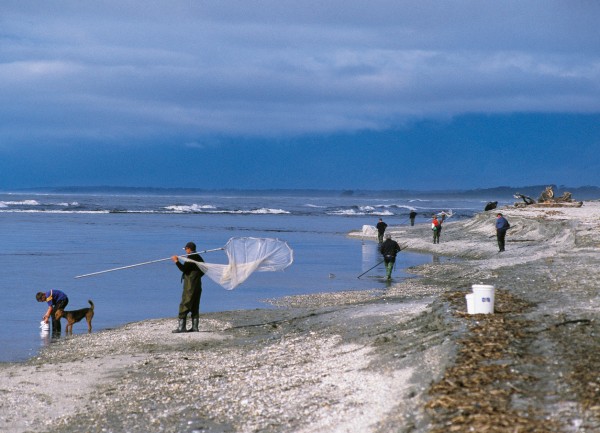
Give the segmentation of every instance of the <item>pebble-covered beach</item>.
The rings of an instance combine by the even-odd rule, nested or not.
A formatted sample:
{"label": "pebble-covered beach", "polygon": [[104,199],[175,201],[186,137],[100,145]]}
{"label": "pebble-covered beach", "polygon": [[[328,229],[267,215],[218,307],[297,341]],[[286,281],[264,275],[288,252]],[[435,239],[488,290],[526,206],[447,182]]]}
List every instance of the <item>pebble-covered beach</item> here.
{"label": "pebble-covered beach", "polygon": [[[433,254],[433,262],[411,269],[417,278],[392,283],[384,290],[323,294],[268,300],[278,308],[205,314],[201,319],[199,333],[173,334],[176,318],[146,321],[96,333],[62,338],[25,363],[1,364],[0,430],[8,432],[527,432],[600,432],[600,367],[598,278],[600,274],[600,202],[592,201],[579,208],[501,208],[511,225],[504,253],[498,253],[494,225],[496,211],[483,212],[468,220],[444,223],[440,244],[433,244],[429,224],[387,228],[404,248]],[[496,286],[496,313],[491,315],[466,315],[465,295],[476,282]]]}

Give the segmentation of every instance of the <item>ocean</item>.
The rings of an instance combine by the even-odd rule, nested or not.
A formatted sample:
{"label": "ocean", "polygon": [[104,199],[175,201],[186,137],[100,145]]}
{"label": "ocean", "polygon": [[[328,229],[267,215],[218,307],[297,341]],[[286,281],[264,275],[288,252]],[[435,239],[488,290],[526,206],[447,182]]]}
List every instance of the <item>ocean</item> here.
{"label": "ocean", "polygon": [[[48,334],[40,331],[39,323],[47,307],[34,299],[38,291],[60,289],[70,296],[67,310],[87,307],[89,298],[95,303],[94,331],[116,327],[131,322],[155,318],[173,317],[174,329],[181,292],[180,272],[170,260],[83,278],[73,278],[79,275],[160,259],[183,253],[182,247],[189,241],[194,241],[200,250],[221,248],[233,237],[269,237],[286,241],[294,252],[294,263],[284,271],[255,273],[235,290],[226,290],[208,278],[204,278],[200,313],[272,307],[263,300],[283,296],[326,292],[385,288],[383,264],[359,279],[356,277],[381,261],[375,240],[348,238],[349,231],[361,230],[363,225],[375,225],[379,217],[392,226],[409,224],[408,214],[412,208],[418,213],[416,224],[428,222],[432,213],[453,210],[452,220],[468,218],[485,207],[486,199],[452,196],[431,198],[366,195],[308,191],[256,193],[242,192],[213,192],[168,194],[152,191],[116,192],[109,190],[97,193],[50,193],[36,192],[0,193],[0,254],[2,259],[0,289],[3,301],[0,340],[0,362],[22,361],[36,355],[42,346],[52,343]],[[413,277],[403,271],[408,267],[431,261],[430,255],[403,252],[399,255],[394,273],[394,281]],[[223,251],[203,253],[204,261],[211,263],[226,263],[227,259]],[[74,325],[74,335],[87,332],[85,321]]]}

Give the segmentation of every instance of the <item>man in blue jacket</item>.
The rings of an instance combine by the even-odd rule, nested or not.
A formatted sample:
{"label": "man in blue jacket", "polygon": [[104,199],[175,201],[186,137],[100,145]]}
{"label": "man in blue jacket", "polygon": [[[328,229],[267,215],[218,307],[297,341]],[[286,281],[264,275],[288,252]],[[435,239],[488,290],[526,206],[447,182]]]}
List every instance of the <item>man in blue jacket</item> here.
{"label": "man in blue jacket", "polygon": [[499,252],[505,252],[505,236],[507,231],[510,227],[509,222],[505,219],[501,213],[497,213],[496,228],[497,240],[499,248]]}
{"label": "man in blue jacket", "polygon": [[52,336],[60,336],[61,332],[61,328],[60,319],[56,319],[56,312],[59,310],[64,310],[68,303],[68,298],[66,294],[59,290],[53,289],[46,292],[38,292],[35,299],[39,302],[47,302],[48,307],[47,311],[42,320],[46,323],[48,323],[50,317],[52,317]]}

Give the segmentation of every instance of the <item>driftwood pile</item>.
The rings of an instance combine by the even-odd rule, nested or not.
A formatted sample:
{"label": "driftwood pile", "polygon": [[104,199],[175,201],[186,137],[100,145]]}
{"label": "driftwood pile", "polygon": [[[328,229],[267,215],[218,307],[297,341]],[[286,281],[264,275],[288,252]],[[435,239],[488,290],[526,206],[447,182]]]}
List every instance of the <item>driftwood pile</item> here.
{"label": "driftwood pile", "polygon": [[584,203],[580,201],[573,201],[571,192],[565,192],[560,196],[556,198],[552,186],[548,186],[540,195],[537,201],[530,197],[517,192],[513,197],[522,199],[524,201],[515,203],[515,207],[525,207],[529,206],[536,207],[581,207]]}

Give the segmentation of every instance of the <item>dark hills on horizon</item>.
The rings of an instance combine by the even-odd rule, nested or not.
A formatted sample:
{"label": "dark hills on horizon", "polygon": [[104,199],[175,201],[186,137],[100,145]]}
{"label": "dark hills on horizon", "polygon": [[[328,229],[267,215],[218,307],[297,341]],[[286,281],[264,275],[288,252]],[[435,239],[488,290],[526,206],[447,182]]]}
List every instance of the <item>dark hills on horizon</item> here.
{"label": "dark hills on horizon", "polygon": [[[76,186],[54,187],[42,187],[13,190],[10,192],[78,193],[83,194],[95,193],[176,195],[207,194],[221,193],[249,195],[253,194],[260,195],[278,195],[282,194],[295,195],[357,196],[398,197],[411,198],[416,196],[421,197],[469,197],[493,200],[497,198],[512,198],[517,192],[536,199],[549,184],[513,187],[511,186],[501,186],[490,188],[462,189],[434,190],[414,190],[408,189],[386,190],[372,190],[350,189],[341,190],[311,189],[211,189],[189,188],[149,187],[110,186]],[[552,185],[556,197],[567,191],[572,194],[574,200],[600,199],[600,186],[588,186],[574,187]]]}

